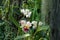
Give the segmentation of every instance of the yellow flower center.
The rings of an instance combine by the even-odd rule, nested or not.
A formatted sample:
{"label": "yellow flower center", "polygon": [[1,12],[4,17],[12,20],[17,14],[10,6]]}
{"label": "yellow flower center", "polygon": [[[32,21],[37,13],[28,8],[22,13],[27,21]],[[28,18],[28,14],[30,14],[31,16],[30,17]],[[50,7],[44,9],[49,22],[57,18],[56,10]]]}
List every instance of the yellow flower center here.
{"label": "yellow flower center", "polygon": [[29,29],[29,25],[26,25],[23,27]]}

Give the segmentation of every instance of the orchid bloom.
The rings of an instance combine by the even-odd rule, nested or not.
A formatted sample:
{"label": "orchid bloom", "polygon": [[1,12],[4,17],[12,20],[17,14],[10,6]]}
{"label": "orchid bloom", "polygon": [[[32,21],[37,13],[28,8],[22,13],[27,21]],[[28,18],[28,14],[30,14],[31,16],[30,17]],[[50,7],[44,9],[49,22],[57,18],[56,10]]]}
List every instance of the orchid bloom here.
{"label": "orchid bloom", "polygon": [[21,20],[19,23],[21,24],[21,28],[25,26],[26,22],[26,20]]}
{"label": "orchid bloom", "polygon": [[43,23],[40,21],[38,25],[41,26]]}
{"label": "orchid bloom", "polygon": [[25,32],[27,32],[31,26],[31,25],[30,21],[25,22],[27,21],[24,20],[21,20],[20,22],[22,30]]}
{"label": "orchid bloom", "polygon": [[24,15],[24,16],[29,17],[31,16],[31,11],[28,9],[21,9],[21,13],[25,14]]}
{"label": "orchid bloom", "polygon": [[30,17],[31,16],[31,12],[29,12],[26,16],[26,17]]}
{"label": "orchid bloom", "polygon": [[24,13],[25,11],[25,9],[21,9],[21,13]]}
{"label": "orchid bloom", "polygon": [[33,26],[34,30],[37,26],[37,21],[32,21]]}
{"label": "orchid bloom", "polygon": [[23,26],[23,31],[26,32],[28,31],[31,26],[31,23],[29,22],[28,21],[24,27]]}

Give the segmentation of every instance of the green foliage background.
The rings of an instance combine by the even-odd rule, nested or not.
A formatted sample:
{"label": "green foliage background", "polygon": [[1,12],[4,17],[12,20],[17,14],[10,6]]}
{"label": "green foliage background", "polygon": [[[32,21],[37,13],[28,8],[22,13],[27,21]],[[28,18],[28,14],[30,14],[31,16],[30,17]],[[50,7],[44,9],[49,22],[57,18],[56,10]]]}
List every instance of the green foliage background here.
{"label": "green foliage background", "polygon": [[49,40],[49,26],[47,25],[43,25],[42,27],[38,27],[36,31],[37,32],[32,33],[34,32],[32,32],[30,37],[21,38],[19,37],[25,33],[22,31],[18,22],[19,22],[19,20],[23,19],[21,14],[20,11],[21,8],[26,8],[32,11],[33,15],[32,13],[31,18],[27,19],[28,20],[33,21],[34,20],[38,21],[41,20],[41,0],[26,0],[28,1],[24,0],[22,1],[16,0],[0,0],[0,40]]}

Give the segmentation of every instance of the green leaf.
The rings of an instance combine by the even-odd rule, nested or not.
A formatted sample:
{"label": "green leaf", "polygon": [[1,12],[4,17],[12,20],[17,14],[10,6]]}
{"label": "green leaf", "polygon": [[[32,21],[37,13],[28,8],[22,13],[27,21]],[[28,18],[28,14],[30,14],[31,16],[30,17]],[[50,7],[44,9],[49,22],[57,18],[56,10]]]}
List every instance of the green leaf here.
{"label": "green leaf", "polygon": [[38,30],[36,31],[45,30],[49,29],[49,26],[41,26],[43,27],[38,27]]}
{"label": "green leaf", "polygon": [[10,13],[9,17],[10,21],[12,21],[16,26],[17,28],[18,26],[18,30],[22,31],[21,30],[20,26],[16,19],[12,16],[13,14],[13,5],[11,5],[10,8]]}
{"label": "green leaf", "polygon": [[18,36],[15,38],[13,39],[15,40],[25,38],[30,36],[30,34],[23,34],[25,35]]}
{"label": "green leaf", "polygon": [[49,29],[49,26],[41,26],[43,27],[38,27],[35,33],[34,34],[34,35],[38,32],[42,30],[47,31],[45,30]]}

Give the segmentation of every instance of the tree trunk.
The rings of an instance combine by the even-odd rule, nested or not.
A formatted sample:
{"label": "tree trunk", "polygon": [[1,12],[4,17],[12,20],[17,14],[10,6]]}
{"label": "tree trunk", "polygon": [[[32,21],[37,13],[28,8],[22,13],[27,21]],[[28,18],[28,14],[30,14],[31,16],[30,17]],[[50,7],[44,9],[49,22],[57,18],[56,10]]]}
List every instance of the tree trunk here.
{"label": "tree trunk", "polygon": [[42,0],[41,7],[41,20],[44,24],[45,26],[45,21],[46,15],[47,15],[49,10],[48,9],[48,0]]}
{"label": "tree trunk", "polygon": [[50,36],[50,40],[60,40],[60,0],[52,0],[52,5],[49,6],[51,6],[51,10],[49,11],[51,11],[50,20],[50,25],[51,29]]}

